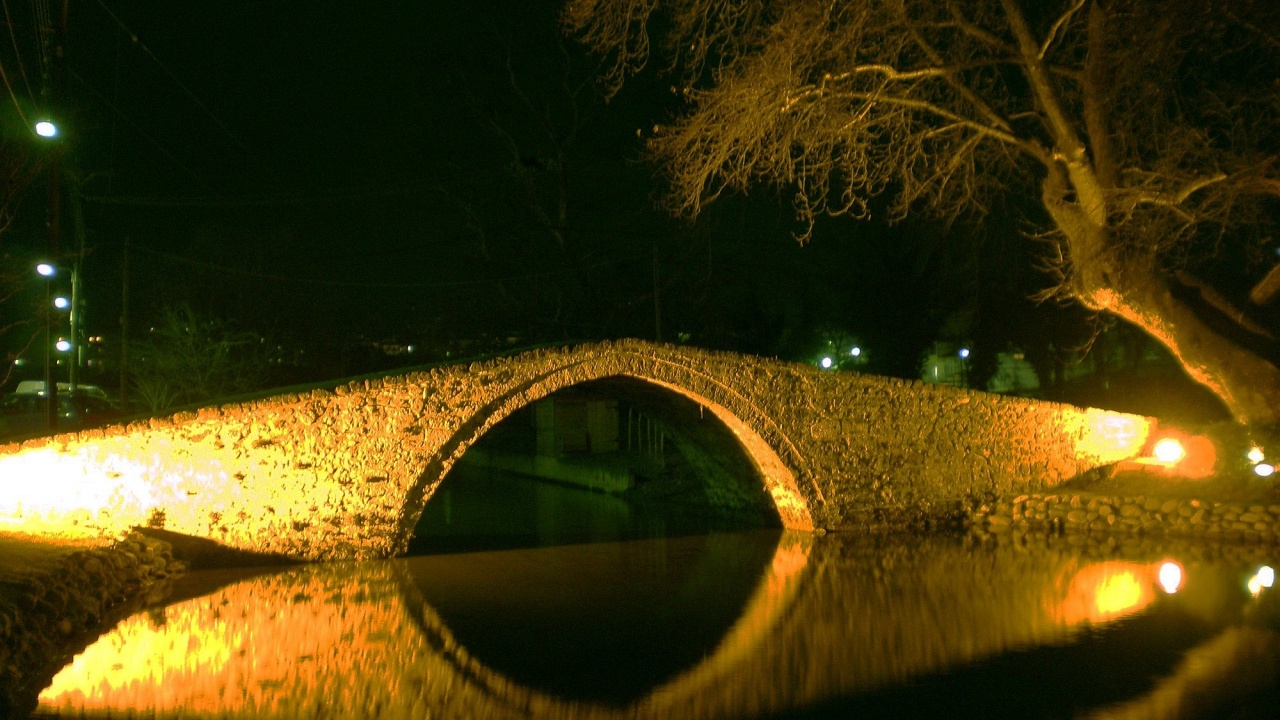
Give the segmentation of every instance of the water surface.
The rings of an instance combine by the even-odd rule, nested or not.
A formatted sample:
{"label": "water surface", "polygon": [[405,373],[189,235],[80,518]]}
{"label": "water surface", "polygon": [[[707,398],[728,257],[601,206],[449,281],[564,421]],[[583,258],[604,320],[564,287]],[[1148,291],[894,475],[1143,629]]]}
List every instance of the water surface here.
{"label": "water surface", "polygon": [[[766,717],[1272,717],[1280,706],[1280,628],[1273,590],[1247,585],[1259,564],[1204,548],[1082,547],[1060,539],[979,543],[959,537],[858,538],[757,531],[441,555],[361,564],[309,566],[234,581],[193,573],[176,589],[185,599],[132,616],[107,632],[63,669],[41,696],[41,714],[91,717],[398,718],[402,717],[725,718]],[[1161,568],[1178,567],[1178,582],[1161,584]]]}

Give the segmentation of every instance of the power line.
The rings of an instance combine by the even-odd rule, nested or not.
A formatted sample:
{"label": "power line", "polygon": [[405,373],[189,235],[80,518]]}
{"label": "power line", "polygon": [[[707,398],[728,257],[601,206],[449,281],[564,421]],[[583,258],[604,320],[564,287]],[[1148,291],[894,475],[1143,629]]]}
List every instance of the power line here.
{"label": "power line", "polygon": [[[115,104],[94,88],[86,81],[73,71],[69,71],[71,76],[110,108],[118,116],[124,119],[145,139],[190,177],[208,187],[210,185],[186,166],[174,155],[150,135],[135,121],[122,111]],[[86,196],[80,196],[84,199],[92,199]]]}
{"label": "power line", "polygon": [[374,289],[410,289],[460,287],[500,283],[509,281],[549,277],[649,259],[650,253],[640,254],[542,272],[520,274],[484,279],[410,283],[375,283],[282,276],[229,267],[182,257],[154,249],[131,244],[131,249],[136,250],[182,264],[203,269],[257,279],[284,282],[335,287]]}
{"label": "power line", "polygon": [[403,186],[323,193],[308,195],[297,194],[229,196],[198,196],[174,197],[106,195],[84,196],[85,200],[102,204],[150,207],[227,207],[250,206],[307,205],[344,201],[355,201],[381,197],[389,197],[424,193],[435,191],[435,185],[409,185]]}
{"label": "power line", "polygon": [[140,40],[139,36],[116,15],[102,0],[97,0],[97,4],[101,7],[130,39],[136,45],[204,112],[226,135],[236,145],[247,155],[252,162],[274,179],[279,179],[272,170],[260,161],[256,155],[217,115],[213,113],[177,75],[165,65],[145,43]]}
{"label": "power line", "polygon": [[14,31],[14,26],[8,4],[8,0],[0,0],[3,7],[16,62],[21,76],[26,87],[28,97],[34,100],[34,93],[26,73]]}

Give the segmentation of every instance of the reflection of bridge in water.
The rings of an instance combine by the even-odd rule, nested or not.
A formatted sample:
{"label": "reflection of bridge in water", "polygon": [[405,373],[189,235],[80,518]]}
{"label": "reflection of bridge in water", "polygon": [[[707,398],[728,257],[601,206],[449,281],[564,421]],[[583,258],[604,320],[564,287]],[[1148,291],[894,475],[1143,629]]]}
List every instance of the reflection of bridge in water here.
{"label": "reflection of bridge in water", "polygon": [[425,504],[450,468],[483,433],[511,414],[563,388],[606,379],[623,379],[695,404],[699,414],[723,424],[750,463],[787,529],[859,530],[881,521],[887,513],[936,508],[977,493],[1043,489],[1098,466],[1136,455],[1149,431],[1144,418],[885,378],[833,372],[754,357],[627,341],[528,353],[489,361],[443,367],[177,414],[172,417],[32,442],[0,451],[0,528],[32,533],[119,536],[136,526],[153,526],[242,549],[312,559],[388,557],[404,551]]}
{"label": "reflection of bridge in water", "polygon": [[[845,695],[898,686],[905,681],[1023,649],[1068,643],[1081,632],[1160,603],[1179,603],[1189,614],[1222,602],[1213,578],[1193,578],[1172,598],[1156,584],[1156,563],[1109,562],[1083,566],[1074,551],[1006,546],[972,548],[950,538],[923,539],[906,544],[851,540],[785,533],[741,615],[709,656],[625,706],[575,700],[523,685],[494,670],[468,651],[418,590],[403,561],[306,567],[241,582],[204,596],[130,618],[88,648],[42,693],[42,709],[66,714],[213,717],[739,718],[781,713]],[[1199,652],[1230,656],[1234,648],[1260,648],[1277,658],[1274,634],[1226,635]],[[1205,668],[1176,669],[1151,697],[1205,680]]]}

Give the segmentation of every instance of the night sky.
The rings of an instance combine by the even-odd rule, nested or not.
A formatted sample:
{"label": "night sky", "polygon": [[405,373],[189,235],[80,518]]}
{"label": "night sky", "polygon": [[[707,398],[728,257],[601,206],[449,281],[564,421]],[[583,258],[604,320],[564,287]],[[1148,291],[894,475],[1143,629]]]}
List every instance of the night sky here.
{"label": "night sky", "polygon": [[[87,0],[72,4],[61,107],[66,107],[65,170],[79,188],[87,254],[84,266],[87,332],[119,343],[125,241],[129,242],[130,327],[145,329],[166,305],[187,304],[203,316],[226,319],[308,359],[286,381],[348,375],[410,360],[381,358],[369,344],[414,345],[421,361],[538,343],[638,336],[805,360],[832,336],[862,343],[882,371],[911,375],[923,344],[948,335],[981,343],[984,329],[1022,327],[1039,342],[1077,338],[1084,332],[1078,315],[1024,301],[1041,280],[1027,271],[1029,246],[998,210],[982,228],[940,227],[920,219],[893,227],[840,221],[822,222],[809,246],[797,245],[790,209],[772,188],[718,202],[694,224],[660,210],[661,172],[644,161],[642,134],[677,110],[668,78],[650,72],[606,104],[595,84],[595,64],[557,27],[558,2],[543,0],[425,3],[418,0],[177,3],[154,0]],[[39,111],[38,54],[28,8],[11,7],[16,46],[0,54],[21,108],[31,116]],[[43,176],[31,187],[13,227],[0,241],[18,259],[44,252],[46,236]],[[2,106],[7,148],[31,142],[11,101]],[[0,307],[12,319],[31,307],[20,299]],[[70,206],[61,246],[75,247]],[[12,353],[21,332],[0,337]]]}

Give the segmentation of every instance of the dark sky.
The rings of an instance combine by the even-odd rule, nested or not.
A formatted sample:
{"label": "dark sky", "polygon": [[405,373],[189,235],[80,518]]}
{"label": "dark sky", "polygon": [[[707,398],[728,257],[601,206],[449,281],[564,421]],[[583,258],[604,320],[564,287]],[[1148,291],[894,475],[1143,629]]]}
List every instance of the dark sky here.
{"label": "dark sky", "polygon": [[[924,341],[1008,268],[965,261],[992,235],[915,223],[890,229],[844,222],[826,223],[804,249],[791,238],[791,212],[769,189],[719,203],[694,225],[659,210],[660,172],[642,161],[638,132],[674,112],[667,81],[655,74],[631,83],[608,104],[595,89],[593,61],[561,34],[551,0],[492,0],[450,3],[409,0],[176,3],[169,0],[86,0],[72,4],[62,107],[67,108],[66,169],[78,181],[85,227],[87,321],[91,334],[118,335],[124,242],[130,240],[130,317],[135,327],[154,322],[162,306],[183,303],[288,344],[337,358],[362,339],[441,348],[631,336],[682,339],[708,346],[787,356],[804,352],[823,331],[863,337],[862,342]],[[43,186],[37,186],[5,244],[34,248],[44,244]],[[35,32],[13,6],[16,47],[34,94],[39,92]],[[8,142],[28,142],[11,101],[2,110]],[[34,115],[39,105],[12,76],[17,103]],[[1025,265],[1024,250],[995,243],[997,257]],[[315,375],[362,369],[337,359]],[[11,48],[0,55],[10,75],[19,64]],[[69,226],[62,246],[76,243]]]}

